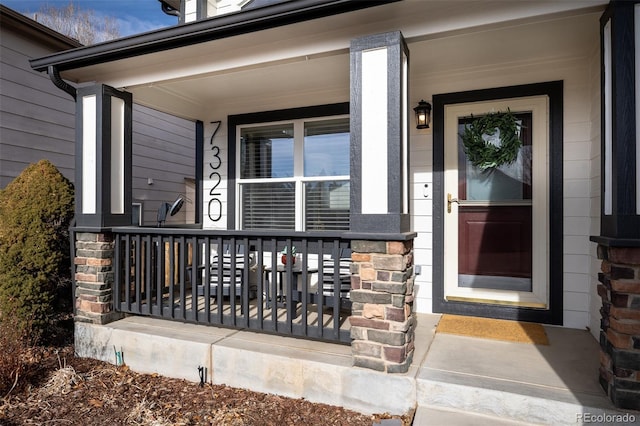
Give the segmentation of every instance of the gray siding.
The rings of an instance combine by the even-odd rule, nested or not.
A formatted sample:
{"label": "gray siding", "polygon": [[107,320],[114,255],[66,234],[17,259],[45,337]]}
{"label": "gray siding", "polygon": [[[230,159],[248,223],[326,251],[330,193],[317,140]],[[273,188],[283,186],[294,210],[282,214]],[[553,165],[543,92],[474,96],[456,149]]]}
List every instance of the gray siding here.
{"label": "gray siding", "polygon": [[45,158],[53,162],[66,177],[73,181],[74,155],[74,104],[72,99],[53,85],[47,75],[32,71],[28,62],[29,58],[52,52],[3,27],[0,40],[0,187],[4,188],[12,180],[28,165]]}
{"label": "gray siding", "polygon": [[[29,165],[43,159],[49,159],[69,180],[74,181],[75,123],[75,105],[70,96],[55,87],[46,74],[35,72],[29,66],[28,59],[46,55],[57,51],[14,30],[3,25],[0,30],[0,188],[4,188]],[[157,209],[162,202],[172,202],[180,194],[188,194],[187,181],[193,182],[195,175],[195,126],[193,122],[134,104],[133,118],[133,201],[143,203],[143,225],[155,225]],[[193,197],[189,196],[190,200],[178,215],[169,219],[166,223],[178,223],[193,222]],[[153,184],[148,184],[148,179],[153,179]]]}
{"label": "gray siding", "polygon": [[[162,113],[152,109],[134,104],[133,120],[133,201],[143,203],[144,216],[143,225],[155,225],[157,217],[157,210],[162,202],[173,202],[178,195],[187,193],[187,179],[195,179],[195,126],[193,122]],[[193,197],[189,197],[190,200],[175,217],[167,219],[167,223],[193,223]],[[148,184],[150,178],[154,184]]]}

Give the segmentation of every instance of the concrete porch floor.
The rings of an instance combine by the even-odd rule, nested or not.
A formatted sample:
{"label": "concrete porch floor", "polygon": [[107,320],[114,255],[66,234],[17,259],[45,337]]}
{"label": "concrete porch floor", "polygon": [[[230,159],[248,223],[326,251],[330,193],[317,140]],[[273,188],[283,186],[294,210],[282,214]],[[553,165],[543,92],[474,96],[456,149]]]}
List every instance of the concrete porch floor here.
{"label": "concrete porch floor", "polygon": [[[199,381],[199,367],[207,368],[207,381],[257,391],[341,406],[368,414],[378,413],[405,414],[415,410],[414,425],[551,424],[582,424],[586,416],[626,414],[613,407],[598,383],[598,342],[586,331],[545,326],[550,342],[549,346],[514,343],[434,333],[440,315],[419,314],[413,365],[407,373],[390,375],[351,366],[351,347],[257,333],[132,316],[103,326],[76,322],[76,351],[78,355],[115,363],[116,351],[121,352],[125,363],[135,371]],[[640,423],[640,413],[633,412],[636,421]]]}

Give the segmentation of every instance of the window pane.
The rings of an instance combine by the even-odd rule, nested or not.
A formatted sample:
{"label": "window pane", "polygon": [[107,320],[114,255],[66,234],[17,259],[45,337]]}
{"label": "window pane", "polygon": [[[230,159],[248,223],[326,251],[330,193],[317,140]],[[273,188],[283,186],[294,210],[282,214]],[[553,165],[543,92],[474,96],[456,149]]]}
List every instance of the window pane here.
{"label": "window pane", "polygon": [[295,230],[295,182],[280,182],[278,183],[247,183],[241,185],[242,221],[242,229],[276,229]]}
{"label": "window pane", "polygon": [[347,180],[336,181],[308,182],[305,185],[305,190],[306,206],[305,210],[306,224],[306,230],[349,230],[350,194],[350,182]]}
{"label": "window pane", "polygon": [[304,176],[348,176],[350,172],[350,162],[349,153],[350,147],[349,124],[349,118],[335,119],[309,122],[305,122],[304,152]]}
{"label": "window pane", "polygon": [[294,170],[294,151],[293,124],[284,124],[246,128],[241,130],[241,178],[267,178],[292,177]]}

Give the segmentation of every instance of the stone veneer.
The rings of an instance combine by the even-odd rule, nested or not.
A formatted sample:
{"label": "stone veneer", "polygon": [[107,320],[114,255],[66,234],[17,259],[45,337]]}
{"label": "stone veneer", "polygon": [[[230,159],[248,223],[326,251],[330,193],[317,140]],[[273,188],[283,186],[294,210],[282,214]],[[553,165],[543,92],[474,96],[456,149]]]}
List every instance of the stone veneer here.
{"label": "stone veneer", "polygon": [[350,318],[352,342],[351,346],[354,365],[389,373],[405,373],[411,365],[414,349],[414,333],[416,325],[416,318],[413,308],[414,269],[413,264],[413,240],[405,241],[369,241],[353,240],[351,244],[352,254],[351,285],[352,316]]}
{"label": "stone veneer", "polygon": [[114,243],[112,233],[92,233],[76,232],[75,237],[75,257],[74,261],[75,269],[75,305],[76,309],[75,322],[89,322],[97,324],[105,324],[121,318],[121,314],[114,312],[113,301],[113,293],[114,271],[113,267],[114,251]]}
{"label": "stone veneer", "polygon": [[599,275],[598,293],[602,299],[600,345],[600,383],[614,404],[620,408],[640,410],[640,247],[610,247],[598,245],[598,258],[602,260],[602,271]]}

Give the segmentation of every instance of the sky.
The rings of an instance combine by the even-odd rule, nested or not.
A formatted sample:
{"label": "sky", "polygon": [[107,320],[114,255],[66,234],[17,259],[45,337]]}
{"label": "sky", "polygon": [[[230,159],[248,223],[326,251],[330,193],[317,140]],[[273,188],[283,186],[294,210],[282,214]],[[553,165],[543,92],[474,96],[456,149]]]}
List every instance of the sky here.
{"label": "sky", "polygon": [[[74,5],[83,10],[93,9],[98,17],[105,15],[116,19],[119,25],[121,37],[145,32],[160,28],[176,25],[178,21],[177,17],[166,15],[161,9],[161,3],[157,0],[73,0]],[[45,4],[62,8],[68,5],[71,0],[0,0],[0,4],[27,15],[37,12]]]}

